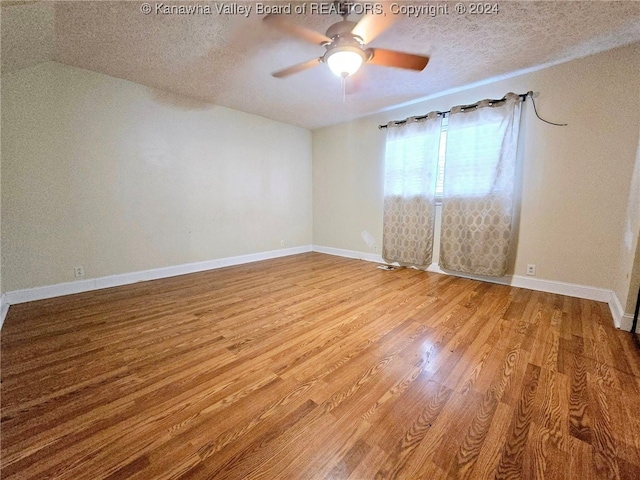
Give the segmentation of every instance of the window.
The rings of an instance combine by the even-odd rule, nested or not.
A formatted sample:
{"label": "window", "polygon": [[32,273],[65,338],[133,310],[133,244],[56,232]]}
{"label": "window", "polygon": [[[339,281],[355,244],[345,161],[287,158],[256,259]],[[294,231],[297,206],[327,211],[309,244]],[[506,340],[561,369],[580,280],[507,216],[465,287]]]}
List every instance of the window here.
{"label": "window", "polygon": [[413,119],[390,128],[387,133],[385,161],[383,231],[383,257],[390,262],[396,261],[402,264],[426,267],[431,263],[433,230],[435,217],[434,200],[441,129],[441,118],[433,113],[418,121]]}
{"label": "window", "polygon": [[389,195],[407,196],[412,196],[424,194],[425,187],[420,180],[423,179],[423,175],[418,174],[424,167],[422,151],[424,150],[424,137],[421,135],[416,135],[412,137],[395,139],[387,143],[387,151],[394,152],[389,155],[389,158],[397,160],[388,163],[390,164],[387,171],[387,179],[388,183],[385,189]]}
{"label": "window", "polygon": [[470,122],[466,124],[456,123],[455,132],[450,130],[447,133],[447,140],[451,142],[449,146],[449,163],[456,166],[447,170],[447,193],[448,197],[469,198],[485,197],[501,187],[498,181],[501,175],[496,176],[501,169],[499,164],[503,147],[504,134],[500,134],[504,127],[502,119],[498,118],[497,120],[485,119],[481,122]]}
{"label": "window", "polygon": [[[494,141],[496,131],[501,128],[500,122],[494,122],[483,125],[476,125],[458,129],[454,140],[457,144],[456,155],[461,156],[456,160],[459,165],[449,183],[450,187],[449,192],[452,196],[467,197],[479,197],[486,196],[491,190],[495,188],[493,172],[497,167],[498,155],[502,145]],[[443,117],[441,127],[437,171],[437,179],[435,197],[437,204],[441,204],[443,195],[445,166],[448,136],[448,117]]]}
{"label": "window", "polygon": [[385,195],[383,225],[383,256],[385,260],[420,266],[426,265],[431,261],[436,212],[434,205],[441,204],[440,249],[440,267],[453,271],[485,275],[502,276],[506,270],[513,209],[515,166],[521,98],[509,93],[504,102],[481,101],[476,108],[455,107],[450,115],[444,118],[438,112],[432,112],[420,121],[410,118],[387,131],[387,148],[385,160]]}
{"label": "window", "polygon": [[[425,150],[429,146],[424,136],[420,133],[413,136],[400,137],[392,140],[387,140],[386,149],[387,153],[386,162],[386,174],[385,191],[387,195],[402,195],[406,197],[424,194],[429,186],[422,181],[426,178],[423,171],[425,167]],[[443,193],[444,173],[448,120],[445,116],[441,121],[439,136],[437,172],[435,197],[437,204],[441,203]]]}
{"label": "window", "polygon": [[385,186],[384,190],[386,196],[400,196],[406,198],[421,196],[433,197],[433,184],[436,172],[435,155],[439,147],[440,119],[418,122],[406,125],[388,135],[386,146],[385,169]]}

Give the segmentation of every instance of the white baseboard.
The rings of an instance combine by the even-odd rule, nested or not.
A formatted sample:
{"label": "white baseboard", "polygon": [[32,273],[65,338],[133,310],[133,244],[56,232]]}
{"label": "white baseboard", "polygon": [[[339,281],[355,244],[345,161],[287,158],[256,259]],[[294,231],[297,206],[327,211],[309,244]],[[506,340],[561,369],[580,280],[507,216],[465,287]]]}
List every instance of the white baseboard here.
{"label": "white baseboard", "polygon": [[[619,329],[631,332],[631,328],[633,324],[633,315],[625,313],[620,319],[620,324]],[[640,333],[640,329],[637,325],[636,328],[636,332],[634,333]]]}
{"label": "white baseboard", "polygon": [[607,289],[563,282],[540,279],[533,279],[530,277],[515,275],[511,277],[512,279],[512,286],[545,292],[586,299],[602,302],[609,303],[611,296],[611,290]]}
{"label": "white baseboard", "polygon": [[461,274],[442,270],[438,265],[431,265],[427,271],[458,276],[471,279],[506,285],[538,291],[563,295],[573,297],[581,298],[609,303],[612,293],[610,290],[594,287],[536,278],[517,275],[510,275],[502,277],[493,277],[477,275]]}
{"label": "white baseboard", "polygon": [[[611,297],[608,303],[609,303],[610,310],[613,318],[615,328],[623,329],[622,324],[622,320],[625,313],[621,304],[616,294],[612,290]],[[631,323],[630,322],[627,329],[625,330],[629,331],[631,327]]]}
{"label": "white baseboard", "polygon": [[[631,332],[631,330],[633,323],[633,315],[629,313],[625,313],[621,304],[616,294],[612,291],[611,298],[609,304],[614,322],[615,327],[625,331]],[[636,333],[640,333],[640,328],[636,325]]]}
{"label": "white baseboard", "polygon": [[381,256],[382,255],[376,254],[368,253],[322,246],[314,245],[312,247],[312,251],[331,255],[363,260],[378,263],[386,263]]}
{"label": "white baseboard", "polygon": [[251,254],[218,259],[134,272],[58,284],[6,292],[3,304],[3,310],[5,303],[9,305],[50,298],[118,286],[198,272],[282,257],[312,251],[312,245],[295,247]]}
{"label": "white baseboard", "polygon": [[[438,265],[432,264],[426,271],[448,275],[454,275],[466,278],[533,290],[609,303],[615,327],[625,329],[623,320],[628,316],[624,313],[616,295],[611,290],[589,286],[516,275],[500,277],[493,277],[455,273],[442,270]],[[313,245],[313,251],[316,252],[380,263],[386,263],[380,255],[317,245]],[[631,321],[629,321],[626,330],[630,330]]]}

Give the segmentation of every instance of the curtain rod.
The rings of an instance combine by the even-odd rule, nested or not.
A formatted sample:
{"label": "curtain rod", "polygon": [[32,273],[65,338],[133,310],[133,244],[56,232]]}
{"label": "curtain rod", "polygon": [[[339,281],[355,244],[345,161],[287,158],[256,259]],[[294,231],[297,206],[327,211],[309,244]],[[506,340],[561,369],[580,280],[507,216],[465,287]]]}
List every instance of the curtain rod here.
{"label": "curtain rod", "polygon": [[[522,99],[523,103],[529,95],[531,98],[534,92],[530,91],[523,94],[517,94]],[[482,101],[475,102],[477,103],[461,106],[462,110],[477,107]],[[506,96],[501,99],[497,100],[489,100],[490,105],[501,102],[506,101]],[[401,125],[407,123],[408,119],[402,120],[389,122],[397,125]],[[408,117],[417,120],[421,120],[427,118],[428,114],[419,116]],[[434,112],[438,115],[444,116],[450,113],[451,109],[447,111],[440,111]],[[378,125],[378,128],[381,129],[388,128],[388,125]]]}

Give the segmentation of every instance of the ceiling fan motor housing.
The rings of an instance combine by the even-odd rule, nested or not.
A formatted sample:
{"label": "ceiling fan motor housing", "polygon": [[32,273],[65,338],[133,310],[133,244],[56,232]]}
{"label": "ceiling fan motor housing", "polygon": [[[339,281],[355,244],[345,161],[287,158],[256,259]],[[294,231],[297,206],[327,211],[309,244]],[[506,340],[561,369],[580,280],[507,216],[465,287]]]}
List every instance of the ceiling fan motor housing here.
{"label": "ceiling fan motor housing", "polygon": [[327,37],[331,38],[331,42],[324,45],[327,50],[322,59],[336,75],[345,77],[352,74],[359,69],[360,65],[368,61],[370,57],[370,52],[365,51],[362,39],[351,32],[357,23],[345,19],[330,26],[326,33]]}
{"label": "ceiling fan motor housing", "polygon": [[370,57],[369,53],[364,50],[362,42],[356,37],[350,34],[339,34],[331,38],[332,42],[326,46],[327,51],[322,58],[322,61],[327,64],[334,74],[344,77],[351,75],[357,71],[362,64],[368,61]]}

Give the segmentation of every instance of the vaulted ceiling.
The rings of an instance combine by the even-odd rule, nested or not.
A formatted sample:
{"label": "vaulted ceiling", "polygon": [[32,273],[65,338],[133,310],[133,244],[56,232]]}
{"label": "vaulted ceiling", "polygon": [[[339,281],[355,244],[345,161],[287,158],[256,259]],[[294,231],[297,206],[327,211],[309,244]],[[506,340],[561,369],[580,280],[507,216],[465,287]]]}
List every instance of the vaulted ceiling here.
{"label": "vaulted ceiling", "polygon": [[[311,129],[341,122],[465,85],[539,66],[557,63],[640,41],[640,1],[550,1],[544,2],[500,0],[490,14],[455,13],[455,2],[429,3],[441,6],[437,15],[414,17],[399,13],[394,24],[372,42],[371,46],[428,55],[432,58],[426,69],[420,73],[366,64],[358,74],[358,90],[343,101],[340,81],[325,65],[282,79],[272,78],[271,72],[322,55],[324,47],[307,43],[265,25],[256,10],[257,2],[226,2],[226,6],[242,5],[253,7],[249,15],[217,13],[220,2],[200,2],[211,7],[212,14],[183,15],[163,13],[156,5],[188,5],[184,2],[150,2],[151,14],[142,14],[140,1],[3,1],[1,13],[2,74],[52,60],[139,83],[148,86]],[[296,14],[286,17],[293,23],[324,33],[330,25],[340,20],[338,15]],[[403,5],[426,3],[417,1],[397,3]]]}

